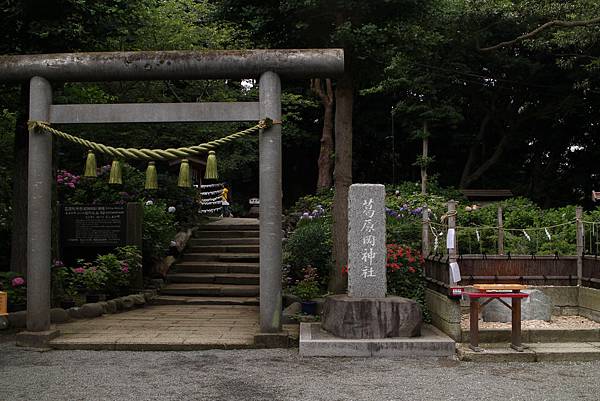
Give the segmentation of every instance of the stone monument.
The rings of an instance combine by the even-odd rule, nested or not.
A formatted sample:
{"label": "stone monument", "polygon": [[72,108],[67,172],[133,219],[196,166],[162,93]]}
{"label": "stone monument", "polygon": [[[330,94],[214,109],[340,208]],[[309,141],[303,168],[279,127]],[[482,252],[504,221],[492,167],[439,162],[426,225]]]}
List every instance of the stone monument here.
{"label": "stone monument", "polygon": [[419,306],[415,301],[395,296],[387,296],[386,262],[387,258],[385,224],[385,185],[367,184],[355,184],[350,186],[349,197],[349,224],[348,243],[349,249],[348,272],[348,294],[329,296],[324,303],[322,328],[338,337],[353,339],[373,339],[395,337],[419,337],[422,323],[422,314]]}

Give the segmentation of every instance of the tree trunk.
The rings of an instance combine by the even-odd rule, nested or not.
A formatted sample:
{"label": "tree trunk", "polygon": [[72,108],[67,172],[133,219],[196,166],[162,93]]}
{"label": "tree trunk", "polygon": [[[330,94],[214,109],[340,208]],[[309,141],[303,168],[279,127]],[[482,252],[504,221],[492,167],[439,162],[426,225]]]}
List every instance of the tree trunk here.
{"label": "tree trunk", "polygon": [[422,142],[422,159],[423,163],[421,166],[421,193],[426,196],[427,192],[427,164],[425,164],[428,158],[428,150],[427,121],[425,121],[423,126],[424,134]]}
{"label": "tree trunk", "polygon": [[493,109],[488,111],[482,121],[475,141],[471,146],[468,158],[463,169],[459,186],[461,188],[466,188],[470,183],[469,177],[474,163],[477,156],[477,152],[481,147],[483,143],[487,127],[490,121],[491,121]]}
{"label": "tree trunk", "polygon": [[320,79],[315,79],[311,81],[311,88],[314,93],[318,95],[324,108],[322,136],[320,142],[320,152],[318,160],[318,173],[317,190],[329,189],[332,185],[333,155],[334,148],[333,133],[333,114],[334,94],[332,86],[331,79],[325,79],[325,89]]}
{"label": "tree trunk", "polygon": [[461,182],[461,188],[465,188],[476,181],[483,176],[483,174],[493,167],[500,158],[509,142],[509,135],[505,133],[496,147],[492,155],[480,164],[480,166],[473,172],[469,174],[463,182]]}
{"label": "tree trunk", "polygon": [[333,264],[329,284],[329,291],[335,294],[344,293],[347,286],[347,276],[343,274],[342,269],[348,262],[348,245],[347,241],[348,229],[348,193],[352,180],[352,123],[353,101],[353,85],[351,73],[347,69],[345,74],[338,82],[335,92],[336,105],[335,118],[335,167],[334,171],[335,191],[333,206]]}
{"label": "tree trunk", "polygon": [[26,276],[27,272],[27,196],[28,192],[27,187],[28,161],[28,138],[29,138],[27,126],[29,97],[29,84],[21,84],[20,109],[17,118],[15,131],[14,154],[14,170],[13,185],[12,208],[13,213],[12,222],[10,271],[14,271]]}

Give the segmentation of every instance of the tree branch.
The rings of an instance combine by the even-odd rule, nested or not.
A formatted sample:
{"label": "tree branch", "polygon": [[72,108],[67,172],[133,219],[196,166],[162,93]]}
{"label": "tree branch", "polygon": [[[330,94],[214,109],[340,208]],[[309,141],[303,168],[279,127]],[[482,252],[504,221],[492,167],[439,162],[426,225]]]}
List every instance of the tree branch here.
{"label": "tree branch", "polygon": [[586,26],[595,24],[600,23],[600,16],[592,19],[586,20],[569,21],[557,20],[550,21],[540,26],[534,30],[528,33],[522,35],[512,40],[499,43],[493,46],[478,49],[481,51],[491,51],[496,50],[503,47],[509,46],[520,41],[531,38],[544,31],[545,30],[555,27],[563,27],[568,28],[582,26]]}
{"label": "tree branch", "polygon": [[467,178],[465,187],[476,181],[478,179],[499,160],[503,153],[509,141],[509,137],[508,133],[505,133],[496,147],[494,152],[491,157],[481,164],[481,166],[471,174]]}
{"label": "tree branch", "polygon": [[480,125],[479,131],[475,141],[472,145],[466,163],[464,167],[459,186],[461,188],[466,188],[470,181],[470,175],[472,166],[475,161],[477,150],[480,148],[485,136],[486,129],[488,125],[491,120],[494,109],[492,104],[492,108],[487,112]]}

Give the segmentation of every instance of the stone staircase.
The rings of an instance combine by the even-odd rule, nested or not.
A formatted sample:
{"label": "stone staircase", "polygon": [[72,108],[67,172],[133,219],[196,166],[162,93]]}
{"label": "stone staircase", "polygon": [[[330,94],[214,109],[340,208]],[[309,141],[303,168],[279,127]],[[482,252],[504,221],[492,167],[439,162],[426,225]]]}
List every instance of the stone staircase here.
{"label": "stone staircase", "polygon": [[202,304],[207,305],[258,305],[259,287],[259,226],[258,219],[224,218],[200,227],[189,242],[180,260],[172,267],[167,276],[167,284],[161,289],[160,294],[152,303],[166,305]]}

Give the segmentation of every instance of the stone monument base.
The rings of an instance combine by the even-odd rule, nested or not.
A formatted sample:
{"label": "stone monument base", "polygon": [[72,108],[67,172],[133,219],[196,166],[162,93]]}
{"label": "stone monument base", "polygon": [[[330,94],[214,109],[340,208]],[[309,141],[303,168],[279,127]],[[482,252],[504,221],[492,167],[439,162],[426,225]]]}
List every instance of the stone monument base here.
{"label": "stone monument base", "polygon": [[391,296],[383,298],[358,298],[345,295],[334,295],[326,298],[323,311],[323,319],[322,328],[337,337],[348,339],[379,339],[397,337],[416,337],[421,335],[422,315],[419,305],[413,300],[395,296]]}
{"label": "stone monument base", "polygon": [[323,330],[320,323],[300,323],[300,336],[299,353],[303,356],[326,357],[406,357],[410,358],[427,357],[455,357],[456,342],[433,326],[425,324],[422,329],[422,336],[415,338],[354,339],[346,339],[337,337]]}

